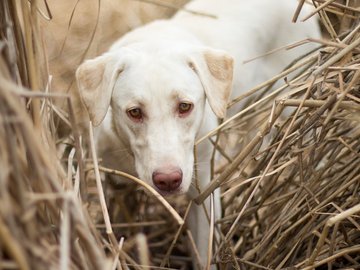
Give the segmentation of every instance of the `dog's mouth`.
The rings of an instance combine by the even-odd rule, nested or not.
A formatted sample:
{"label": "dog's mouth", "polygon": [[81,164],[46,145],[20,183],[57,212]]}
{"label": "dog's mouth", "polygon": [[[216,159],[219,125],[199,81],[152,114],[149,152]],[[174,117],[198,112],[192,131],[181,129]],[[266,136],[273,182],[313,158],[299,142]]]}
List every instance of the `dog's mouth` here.
{"label": "dog's mouth", "polygon": [[169,197],[174,196],[181,195],[185,193],[181,187],[178,188],[174,190],[161,190],[155,187],[154,187],[157,192],[162,196],[165,197]]}

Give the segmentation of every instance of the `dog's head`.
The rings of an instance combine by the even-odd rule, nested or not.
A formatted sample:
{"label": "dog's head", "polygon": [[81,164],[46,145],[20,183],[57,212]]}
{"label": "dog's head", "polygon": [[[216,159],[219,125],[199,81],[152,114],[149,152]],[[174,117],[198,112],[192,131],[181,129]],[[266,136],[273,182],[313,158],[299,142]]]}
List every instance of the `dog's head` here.
{"label": "dog's head", "polygon": [[231,91],[233,68],[232,58],[222,51],[198,47],[194,48],[168,48],[153,54],[143,50],[124,48],[109,52],[101,56],[83,63],[76,72],[78,86],[82,100],[88,111],[90,118],[95,126],[99,125],[103,120],[111,106],[113,128],[120,138],[128,142],[135,159],[136,170],[140,178],[156,188],[164,195],[187,192],[192,180],[194,161],[193,149],[195,140],[203,121],[205,104],[207,98],[211,108],[217,117],[221,118],[225,116],[227,101]]}

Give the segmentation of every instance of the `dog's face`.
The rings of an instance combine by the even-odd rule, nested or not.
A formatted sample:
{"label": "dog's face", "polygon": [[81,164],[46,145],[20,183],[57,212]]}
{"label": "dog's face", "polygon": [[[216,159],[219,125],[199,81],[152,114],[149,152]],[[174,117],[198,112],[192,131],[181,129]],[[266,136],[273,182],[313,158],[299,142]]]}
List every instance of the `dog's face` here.
{"label": "dog's face", "polygon": [[136,169],[140,178],[155,188],[164,195],[187,192],[192,180],[194,161],[193,149],[196,136],[203,122],[206,97],[214,113],[219,117],[224,117],[232,81],[232,59],[223,52],[200,48],[172,49],[153,54],[140,50],[123,48],[114,52],[110,52],[92,60],[87,61],[79,67],[76,73],[81,97],[94,124],[99,126],[111,105],[113,127],[120,140],[127,142],[134,156]]}

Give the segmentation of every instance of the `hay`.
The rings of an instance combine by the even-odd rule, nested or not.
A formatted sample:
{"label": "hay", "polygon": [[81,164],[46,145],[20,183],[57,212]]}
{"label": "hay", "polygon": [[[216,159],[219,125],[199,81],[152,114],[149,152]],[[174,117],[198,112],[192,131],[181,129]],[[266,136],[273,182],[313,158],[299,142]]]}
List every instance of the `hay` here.
{"label": "hay", "polygon": [[[139,190],[137,185],[105,187],[103,192],[99,172],[111,174],[125,174],[96,165],[96,157],[85,158],[91,149],[81,149],[81,137],[76,122],[76,113],[65,93],[71,88],[74,70],[84,54],[94,55],[106,47],[101,41],[111,42],[110,33],[101,31],[93,35],[94,24],[80,20],[81,27],[91,30],[84,32],[77,28],[79,19],[71,6],[63,10],[51,9],[56,3],[48,3],[50,10],[37,1],[24,1],[1,1],[1,23],[0,64],[0,269],[143,269],[147,265],[154,269],[188,269],[191,264],[189,248],[196,253],[191,234],[184,224],[191,204],[179,199],[171,200],[171,206],[160,200],[150,187],[144,186],[150,193]],[[209,138],[224,160],[213,165],[213,180],[195,201],[200,204],[216,188],[221,188],[224,216],[214,223],[220,237],[215,237],[213,262],[217,262],[221,269],[334,269],[345,268],[356,269],[360,267],[360,139],[360,42],[359,9],[358,2],[314,0],[326,34],[330,40],[306,40],[320,44],[320,49],[306,56],[301,57],[280,74],[230,102],[231,107],[245,98],[251,101],[247,107],[197,143]],[[128,26],[144,22],[131,12],[121,19],[129,22],[124,29],[114,29],[118,34],[128,30]],[[302,20],[314,14],[301,14],[301,7],[305,0],[300,2],[293,21]],[[69,128],[70,134],[60,137],[57,128],[59,123]],[[105,8],[106,14],[100,13],[99,18],[114,18],[111,8]],[[236,138],[231,148],[223,142],[228,137]],[[102,45],[87,48],[90,39]],[[62,32],[53,28],[56,21],[61,23]],[[267,89],[275,83],[276,90],[268,95]],[[54,89],[66,89],[59,94],[52,93]],[[53,17],[51,23],[38,18]],[[101,29],[107,23],[100,20],[98,25]],[[43,33],[39,25],[48,26]],[[67,19],[56,18],[60,13]],[[285,108],[294,108],[285,114]],[[172,210],[177,209],[181,218]],[[35,8],[37,4],[43,15]]]}
{"label": "hay", "polygon": [[[34,6],[25,1],[15,3],[11,1],[1,1],[1,27],[0,88],[0,191],[0,269],[103,269],[108,263],[104,252],[101,248],[101,240],[98,234],[80,203],[77,194],[72,190],[66,174],[58,159],[55,147],[54,135],[50,130],[48,121],[51,116],[51,95],[41,92],[29,91],[24,85],[36,89],[46,88],[41,84],[46,74],[40,67],[42,60],[40,56],[42,47],[38,42],[38,27],[36,21],[37,16],[34,12]],[[44,98],[40,104],[39,96]]]}
{"label": "hay", "polygon": [[[253,104],[222,125],[222,134],[230,123],[235,127],[225,132],[235,132],[237,126],[248,126],[248,131],[255,129],[260,123],[253,123],[251,118],[245,116],[261,112],[264,106],[268,106],[269,110],[268,116],[263,116],[263,126],[253,138],[231,161],[197,199],[199,203],[218,186],[223,187],[224,217],[217,222],[223,233],[218,253],[218,260],[237,269],[282,269],[288,267],[299,269],[312,269],[316,267],[325,266],[329,269],[360,267],[360,229],[359,225],[360,195],[359,191],[360,177],[359,156],[360,150],[359,136],[360,106],[360,60],[359,56],[360,41],[359,20],[357,16],[349,29],[338,38],[339,47],[325,42],[319,52],[301,59],[296,65],[300,66],[304,63],[312,63],[309,67],[291,79],[284,77],[287,90],[285,99],[280,97],[274,102],[268,100],[271,95],[259,100],[253,100]],[[292,106],[296,108],[294,112],[284,120],[280,120],[281,113],[286,106]],[[328,22],[322,6],[318,9],[322,16],[322,21],[332,34],[336,33]],[[272,79],[248,92],[253,94],[271,84]],[[240,101],[245,95],[230,103],[230,105]],[[326,1],[330,7],[332,1]]]}

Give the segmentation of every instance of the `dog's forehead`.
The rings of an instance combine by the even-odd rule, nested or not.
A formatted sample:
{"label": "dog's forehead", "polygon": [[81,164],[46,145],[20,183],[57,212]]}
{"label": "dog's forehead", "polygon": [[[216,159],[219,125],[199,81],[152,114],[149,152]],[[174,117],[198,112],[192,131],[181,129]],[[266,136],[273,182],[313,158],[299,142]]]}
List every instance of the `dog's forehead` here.
{"label": "dog's forehead", "polygon": [[185,100],[196,101],[203,97],[204,93],[200,81],[195,73],[187,64],[185,60],[177,55],[165,54],[158,53],[152,55],[146,54],[140,55],[133,60],[125,69],[118,79],[116,86],[115,95],[121,95],[122,100],[130,99],[149,100],[159,99],[166,100]]}
{"label": "dog's forehead", "polygon": [[182,55],[174,54],[167,52],[146,52],[138,55],[134,60],[130,67],[136,75],[137,76],[141,76],[145,79],[150,81],[155,79],[158,80],[168,80],[170,79],[175,82],[177,78],[181,77],[188,76],[190,72],[189,68],[186,66],[186,62]]}

